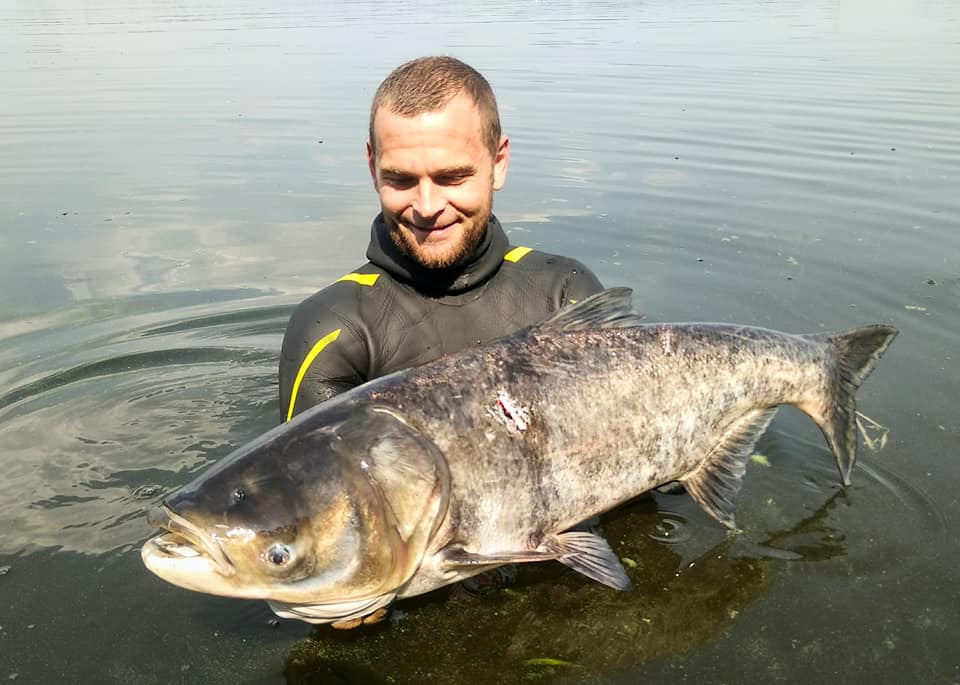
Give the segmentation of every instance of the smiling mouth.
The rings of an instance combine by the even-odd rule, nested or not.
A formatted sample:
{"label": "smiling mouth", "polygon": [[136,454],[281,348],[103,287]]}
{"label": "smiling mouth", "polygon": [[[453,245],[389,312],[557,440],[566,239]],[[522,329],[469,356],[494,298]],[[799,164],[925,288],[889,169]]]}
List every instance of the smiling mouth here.
{"label": "smiling mouth", "polygon": [[405,223],[406,227],[411,230],[422,233],[426,233],[441,232],[449,229],[456,225],[457,221],[455,221],[442,226],[421,226],[414,224]]}
{"label": "smiling mouth", "polygon": [[168,531],[151,539],[149,543],[155,553],[170,560],[191,560],[200,557],[208,559],[222,575],[231,576],[235,574],[235,567],[219,544],[190,522],[177,514],[164,505],[150,511],[147,516],[147,520],[151,525]]}

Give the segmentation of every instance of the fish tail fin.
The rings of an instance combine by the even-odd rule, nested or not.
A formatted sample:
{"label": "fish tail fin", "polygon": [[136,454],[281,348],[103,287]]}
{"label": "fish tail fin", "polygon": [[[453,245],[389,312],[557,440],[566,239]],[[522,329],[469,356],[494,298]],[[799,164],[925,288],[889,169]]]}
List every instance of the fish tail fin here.
{"label": "fish tail fin", "polygon": [[806,406],[800,406],[818,424],[834,454],[844,485],[850,485],[850,476],[856,460],[856,438],[855,423],[856,411],[855,394],[861,384],[871,373],[882,355],[899,332],[895,327],[884,325],[873,325],[838,333],[820,334],[807,337],[826,343],[831,351],[831,375],[826,406],[816,410]]}

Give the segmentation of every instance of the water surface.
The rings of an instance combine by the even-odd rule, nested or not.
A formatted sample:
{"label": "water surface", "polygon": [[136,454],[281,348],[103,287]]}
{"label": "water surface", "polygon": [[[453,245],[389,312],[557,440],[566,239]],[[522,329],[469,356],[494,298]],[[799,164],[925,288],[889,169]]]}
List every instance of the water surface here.
{"label": "water surface", "polygon": [[[63,0],[0,6],[0,440],[5,472],[0,484],[0,676],[27,682],[143,683],[512,681],[607,682],[958,682],[959,444],[957,339],[960,334],[960,135],[960,11],[946,0],[631,3],[495,2],[465,8],[442,3],[194,2],[188,6],[146,0]],[[402,61],[427,52],[455,54],[479,68],[494,83],[513,153],[509,179],[495,206],[514,243],[579,257],[609,285],[629,285],[648,320],[729,320],[805,333],[887,321],[902,333],[860,394],[860,409],[889,432],[883,449],[862,448],[853,486],[842,491],[822,436],[799,412],[781,411],[750,463],[737,517],[743,533],[730,539],[683,495],[648,497],[606,518],[602,527],[620,554],[635,561],[633,593],[617,594],[552,567],[522,569],[513,587],[473,597],[449,590],[401,605],[390,623],[346,637],[273,618],[265,604],[201,596],[166,585],[142,569],[138,549],[148,533],[142,510],[277,421],[276,364],[284,324],[295,303],[361,263],[376,202],[363,157],[368,102],[381,78]]]}

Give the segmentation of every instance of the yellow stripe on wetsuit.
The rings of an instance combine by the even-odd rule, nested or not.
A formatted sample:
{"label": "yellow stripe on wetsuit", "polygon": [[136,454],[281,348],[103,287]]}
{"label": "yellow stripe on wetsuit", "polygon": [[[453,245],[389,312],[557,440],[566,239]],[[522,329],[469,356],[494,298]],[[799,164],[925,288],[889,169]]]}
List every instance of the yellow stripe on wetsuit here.
{"label": "yellow stripe on wetsuit", "polygon": [[300,366],[291,391],[290,403],[286,420],[288,421],[293,417],[296,398],[301,384],[310,366],[315,359],[327,346],[338,338],[342,329],[338,328],[322,338],[313,346]]}
{"label": "yellow stripe on wetsuit", "polygon": [[345,275],[338,279],[337,282],[346,281],[356,282],[361,285],[368,286],[373,286],[379,278],[380,274],[372,273],[374,274],[365,274],[354,272]]}
{"label": "yellow stripe on wetsuit", "polygon": [[504,257],[504,261],[507,261],[515,263],[520,261],[524,257],[533,250],[532,248],[520,246],[522,247],[516,247],[507,252]]}
{"label": "yellow stripe on wetsuit", "polygon": [[[294,382],[291,392],[290,403],[286,419],[288,421],[293,417],[297,395],[302,381],[311,365],[316,358],[328,345],[337,340],[342,330],[338,328],[320,339],[311,349],[301,364]],[[353,272],[340,277],[336,282],[354,282],[364,286],[373,286],[381,275],[376,273],[368,274]]]}

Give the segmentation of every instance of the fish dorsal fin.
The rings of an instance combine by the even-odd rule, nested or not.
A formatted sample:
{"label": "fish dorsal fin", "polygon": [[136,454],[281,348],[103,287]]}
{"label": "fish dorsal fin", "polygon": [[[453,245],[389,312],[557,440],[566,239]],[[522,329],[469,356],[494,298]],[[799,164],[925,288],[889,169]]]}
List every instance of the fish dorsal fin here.
{"label": "fish dorsal fin", "polygon": [[565,307],[549,318],[533,327],[535,332],[568,332],[598,329],[620,328],[634,326],[641,323],[641,318],[633,308],[631,300],[632,290],[624,287],[616,287],[599,292],[572,305]]}
{"label": "fish dorsal fin", "polygon": [[737,419],[728,429],[723,437],[694,470],[680,479],[689,494],[711,516],[729,528],[735,528],[734,513],[736,496],[739,492],[747,461],[757,441],[772,420],[777,407],[754,410]]}

